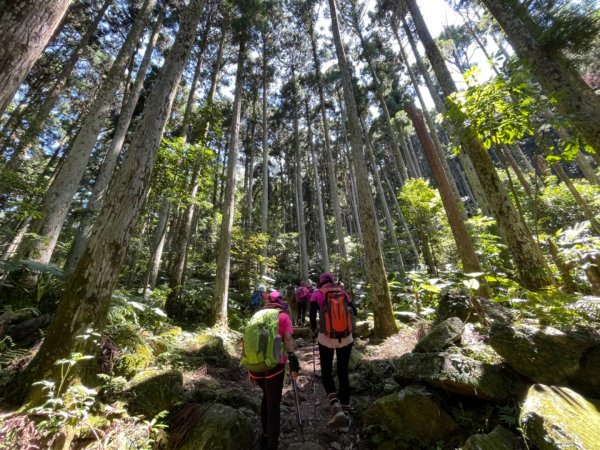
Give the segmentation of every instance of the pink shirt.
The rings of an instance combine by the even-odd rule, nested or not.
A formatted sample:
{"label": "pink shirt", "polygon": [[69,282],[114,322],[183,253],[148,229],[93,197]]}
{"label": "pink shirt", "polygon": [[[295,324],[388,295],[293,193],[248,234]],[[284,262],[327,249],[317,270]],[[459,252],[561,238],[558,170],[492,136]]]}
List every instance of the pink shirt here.
{"label": "pink shirt", "polygon": [[283,350],[280,362],[285,365],[286,359],[286,355],[284,337],[285,333],[289,333],[289,334],[293,335],[293,328],[291,320],[287,313],[279,313],[279,319],[278,328],[279,334],[282,338]]}

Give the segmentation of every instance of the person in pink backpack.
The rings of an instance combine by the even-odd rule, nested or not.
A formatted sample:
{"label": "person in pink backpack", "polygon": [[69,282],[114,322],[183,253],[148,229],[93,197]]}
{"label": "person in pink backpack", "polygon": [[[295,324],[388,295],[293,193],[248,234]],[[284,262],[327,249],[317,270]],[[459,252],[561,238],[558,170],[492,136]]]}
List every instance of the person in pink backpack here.
{"label": "person in pink backpack", "polygon": [[312,283],[311,285],[310,281],[301,280],[299,286],[295,292],[295,296],[298,310],[297,325],[301,326],[305,325],[305,314],[306,316],[308,302],[313,292]]}

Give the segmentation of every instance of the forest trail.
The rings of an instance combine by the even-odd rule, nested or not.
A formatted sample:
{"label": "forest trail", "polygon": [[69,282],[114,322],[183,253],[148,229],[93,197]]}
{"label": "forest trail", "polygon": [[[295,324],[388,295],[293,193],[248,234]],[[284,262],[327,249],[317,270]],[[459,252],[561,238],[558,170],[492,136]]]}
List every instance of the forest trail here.
{"label": "forest trail", "polygon": [[[281,419],[280,450],[308,450],[329,449],[344,450],[373,448],[371,444],[360,437],[361,424],[361,413],[376,399],[366,395],[357,395],[354,391],[351,396],[351,423],[348,432],[333,431],[327,424],[330,417],[330,412],[326,394],[321,380],[318,344],[314,343],[314,372],[313,368],[313,344],[311,340],[300,337],[295,339],[297,347],[296,353],[299,359],[301,369],[297,380],[300,415],[302,422],[302,431],[297,423],[295,398],[291,381],[286,373],[281,406]],[[355,338],[353,355],[360,353],[361,358],[377,359],[398,358],[403,354],[411,351],[416,341],[414,330],[407,328],[377,346],[369,345],[369,352],[366,353],[368,342]],[[262,394],[258,386],[252,385],[252,391],[260,401]],[[260,424],[258,421],[255,425],[257,440],[261,433]],[[294,334],[304,334],[305,329],[295,327]],[[351,363],[350,376],[357,371]],[[257,441],[255,448],[259,449]]]}

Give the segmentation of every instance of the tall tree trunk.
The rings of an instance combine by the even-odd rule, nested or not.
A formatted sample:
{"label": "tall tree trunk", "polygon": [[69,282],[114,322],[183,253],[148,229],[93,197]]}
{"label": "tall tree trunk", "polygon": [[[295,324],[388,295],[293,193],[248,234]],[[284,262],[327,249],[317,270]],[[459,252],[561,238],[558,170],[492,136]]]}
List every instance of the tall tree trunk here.
{"label": "tall tree trunk", "polygon": [[295,180],[297,206],[298,232],[300,255],[300,264],[301,278],[307,282],[309,275],[308,270],[308,254],[304,210],[303,188],[300,144],[299,127],[299,106],[295,70],[293,65],[291,71],[293,90],[292,97],[294,121],[294,142]]}
{"label": "tall tree trunk", "polygon": [[[30,364],[23,380],[25,386],[29,388],[31,381],[42,379],[56,379],[58,369],[55,362],[66,357],[73,351],[79,351],[86,355],[92,352],[91,343],[77,338],[91,328],[101,332],[105,324],[112,294],[117,284],[119,274],[147,194],[164,127],[169,117],[178,84],[188,59],[205,0],[191,0],[186,10],[182,12],[182,18],[175,42],[166,57],[153,89],[146,101],[143,115],[135,129],[129,149],[108,195],[87,248],[66,286],[62,299],[42,346],[34,359]],[[38,388],[32,387],[29,398],[40,400],[40,393]]]}
{"label": "tall tree trunk", "polygon": [[[425,81],[431,96],[434,100],[438,113],[444,114],[446,111],[446,107],[440,95],[438,85],[433,82],[425,65],[421,57],[414,36],[404,16],[401,19],[404,31],[406,35],[420,72]],[[490,215],[490,210],[488,205],[488,201],[476,173],[476,171],[468,157],[461,151],[459,158],[467,180],[474,195],[474,199],[480,207],[485,215]]]}
{"label": "tall tree trunk", "polygon": [[82,215],[82,219],[69,253],[64,269],[66,274],[72,273],[85,248],[93,227],[95,217],[99,214],[111,180],[115,171],[137,103],[143,88],[146,72],[150,64],[152,54],[160,33],[164,17],[164,10],[161,10],[151,34],[133,86],[129,91],[127,98],[125,98],[114,134],[99,171],[86,209]]}
{"label": "tall tree trunk", "polygon": [[54,83],[47,94],[39,108],[36,112],[13,155],[9,164],[11,168],[18,168],[29,150],[42,130],[58,98],[63,91],[72,72],[80,58],[84,50],[89,44],[95,33],[106,11],[113,0],[105,0],[91,24],[86,27],[86,31],[76,47],[58,75],[58,79]]}
{"label": "tall tree trunk", "polygon": [[[405,108],[405,109],[415,128],[438,188],[462,265],[465,273],[481,272],[481,266],[473,242],[465,224],[464,215],[459,207],[459,203],[449,184],[438,154],[428,133],[421,112],[411,104]],[[485,286],[484,282],[481,286]]]}
{"label": "tall tree trunk", "polygon": [[596,214],[583,198],[574,185],[572,181],[560,163],[556,163],[552,165],[552,169],[557,173],[558,177],[567,187],[569,191],[582,211],[587,220],[590,221],[591,228],[595,234],[600,236],[600,222],[596,218]]}
{"label": "tall tree trunk", "polygon": [[248,172],[247,174],[248,182],[245,201],[245,211],[246,215],[245,226],[247,231],[252,231],[253,222],[253,217],[252,213],[253,207],[254,164],[256,149],[256,131],[257,113],[256,108],[258,97],[258,85],[254,91],[253,95],[252,118],[251,116],[249,151],[250,153],[248,159]]}
{"label": "tall tree trunk", "polygon": [[35,0],[14,0],[9,6],[4,4],[4,10],[0,16],[0,115],[2,115],[12,100],[29,71],[40,56],[57,29],[71,2],[70,0],[49,0],[42,2]]}
{"label": "tall tree trunk", "polygon": [[233,228],[236,186],[236,170],[239,148],[239,133],[241,114],[241,106],[244,77],[244,64],[246,56],[246,42],[248,38],[245,31],[241,31],[239,38],[239,48],[237,64],[236,81],[230,135],[226,182],[224,196],[217,260],[215,287],[212,309],[211,324],[227,325],[227,313],[231,250],[231,235]]}
{"label": "tall tree trunk", "polygon": [[338,187],[331,147],[329,127],[321,70],[321,61],[318,52],[314,31],[314,26],[311,14],[309,16],[309,31],[313,60],[315,67],[315,74],[319,96],[320,108],[323,131],[324,150],[331,207],[334,213],[334,222],[338,249],[342,259],[340,279],[345,282],[347,286],[351,286],[351,281],[347,272],[347,263],[348,259],[345,241],[345,235],[343,227],[341,210],[338,192]]}
{"label": "tall tree trunk", "polygon": [[[269,159],[268,136],[268,105],[267,101],[269,78],[268,71],[267,44],[267,40],[264,30],[261,38],[263,38],[262,69],[262,160],[262,189],[261,222],[261,233],[268,234],[268,218],[269,196]],[[268,247],[266,244],[262,251],[262,255],[265,259],[268,255]],[[261,264],[260,272],[263,277],[266,273],[266,264]]]}
{"label": "tall tree trunk", "polygon": [[445,154],[444,149],[440,141],[433,121],[430,114],[427,112],[426,105],[416,78],[408,62],[408,58],[398,33],[397,27],[394,27],[394,32],[396,36],[398,43],[401,57],[405,63],[405,67],[408,73],[420,104],[429,130],[429,136],[431,137],[434,148],[438,155],[438,159],[441,164],[451,188],[456,201],[460,203],[460,196],[459,191],[453,176]]}
{"label": "tall tree trunk", "polygon": [[[515,208],[497,174],[490,157],[473,130],[467,128],[462,134],[461,142],[463,150],[468,156],[476,171],[493,215],[502,231],[515,262],[521,281],[525,287],[534,290],[542,289],[552,283],[552,278],[542,254],[528,227]],[[449,96],[457,91],[456,86],[437,46],[426,26],[415,0],[405,0],[430,61],[445,95]]]}
{"label": "tall tree trunk", "polygon": [[161,207],[158,215],[159,219],[154,232],[151,245],[150,254],[145,282],[143,285],[144,289],[153,289],[156,287],[166,236],[167,226],[168,224],[171,205],[167,198],[163,198],[161,202]]}
{"label": "tall tree trunk", "polygon": [[40,209],[40,218],[32,222],[31,230],[36,234],[35,238],[27,242],[19,252],[23,257],[43,263],[49,263],[58,239],[59,234],[69,210],[73,197],[77,190],[100,131],[109,111],[110,106],[122,81],[124,72],[130,57],[143,33],[145,25],[153,9],[156,0],[145,0],[125,41],[118,54],[85,118],[61,169],[49,187],[42,201]]}
{"label": "tall tree trunk", "polygon": [[390,197],[395,210],[398,217],[398,221],[402,224],[403,229],[404,229],[412,251],[415,257],[416,262],[420,263],[421,258],[417,248],[414,241],[412,234],[404,217],[401,211],[397,200],[396,195],[388,178],[384,171],[384,178],[390,192]]}
{"label": "tall tree trunk", "polygon": [[569,62],[559,50],[545,48],[540,41],[539,28],[534,24],[525,7],[516,0],[481,0],[501,26],[515,51],[527,64],[549,97],[556,98],[556,108],[563,114],[568,117],[573,126],[596,152],[600,151],[600,99],[594,92],[583,80],[572,63]]}
{"label": "tall tree trunk", "polygon": [[379,168],[374,157],[370,140],[365,127],[364,121],[361,120],[366,146],[366,153],[367,159],[371,166],[371,173],[375,182],[377,191],[383,211],[389,235],[393,245],[396,258],[401,273],[404,273],[406,270],[400,247],[397,238],[394,224],[390,213],[385,194],[379,173]]}
{"label": "tall tree trunk", "polygon": [[306,111],[306,117],[308,132],[309,158],[311,160],[314,174],[315,192],[317,203],[317,208],[319,228],[319,235],[324,272],[330,272],[330,266],[325,219],[321,189],[321,179],[315,150],[314,146],[308,98],[305,99]]}
{"label": "tall tree trunk", "polygon": [[331,18],[333,36],[335,45],[339,68],[341,72],[344,97],[349,124],[349,134],[352,156],[352,162],[356,174],[359,216],[363,232],[366,268],[371,287],[372,302],[374,317],[374,333],[377,338],[384,338],[394,334],[397,330],[393,314],[386,272],[379,243],[377,237],[377,227],[376,216],[361,141],[359,119],[352,85],[352,81],[340,35],[335,0],[328,0]]}

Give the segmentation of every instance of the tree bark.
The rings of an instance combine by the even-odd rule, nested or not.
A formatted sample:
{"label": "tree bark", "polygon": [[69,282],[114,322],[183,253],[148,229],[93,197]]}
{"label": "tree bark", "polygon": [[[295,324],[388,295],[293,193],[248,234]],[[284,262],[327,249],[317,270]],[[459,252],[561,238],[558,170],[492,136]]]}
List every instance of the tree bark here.
{"label": "tree bark", "polygon": [[371,295],[374,317],[374,333],[377,338],[385,338],[397,332],[397,328],[393,314],[386,272],[379,243],[377,237],[377,226],[375,210],[369,184],[366,165],[361,142],[359,119],[352,85],[352,81],[340,35],[335,0],[328,0],[331,18],[332,28],[339,68],[341,72],[344,97],[349,124],[349,134],[352,156],[352,163],[356,174],[359,216],[363,232],[366,268],[371,287]]}
{"label": "tree bark", "polygon": [[[488,153],[476,136],[473,130],[467,128],[462,134],[461,141],[463,150],[475,168],[490,209],[499,226],[502,230],[514,260],[521,281],[525,287],[534,290],[539,290],[553,283],[545,260],[528,227],[515,208],[498,176]],[[405,0],[430,61],[445,95],[449,96],[458,90],[451,76],[435,42],[428,30],[415,0]]]}
{"label": "tree bark", "polygon": [[156,226],[152,240],[150,255],[146,277],[144,285],[144,289],[153,289],[156,287],[166,236],[167,227],[169,220],[171,205],[167,198],[163,198],[158,216],[159,220]]}
{"label": "tree bark", "polygon": [[59,73],[58,78],[54,83],[36,112],[12,157],[9,163],[9,167],[16,169],[20,166],[25,156],[42,130],[58,98],[63,91],[73,70],[80,58],[84,50],[89,44],[97,29],[106,11],[113,0],[105,0],[91,24],[86,27],[86,31],[76,47],[73,51],[69,59]]}
{"label": "tree bark", "polygon": [[[459,202],[451,188],[440,160],[438,152],[435,150],[433,142],[428,133],[420,111],[411,104],[406,107],[405,109],[415,128],[438,188],[459,255],[465,273],[481,272],[481,266],[472,240],[465,223],[463,213],[459,207]],[[486,292],[485,282],[481,282],[482,294]]]}
{"label": "tree bark", "polygon": [[300,254],[300,268],[302,280],[307,281],[309,276],[308,269],[308,252],[304,210],[303,187],[300,144],[299,127],[299,106],[295,70],[293,65],[291,71],[292,82],[293,87],[292,102],[293,103],[294,139],[295,183],[297,203],[298,234]]}
{"label": "tree bark", "polygon": [[389,208],[379,173],[379,169],[376,163],[373,153],[369,137],[367,134],[364,122],[362,122],[363,132],[365,134],[366,154],[368,161],[371,166],[371,173],[375,182],[377,191],[383,211],[389,235],[393,245],[396,258],[401,273],[403,274],[406,270],[399,243],[397,239],[395,228]]}
{"label": "tree bark", "polygon": [[319,235],[323,267],[323,272],[330,272],[330,267],[329,254],[323,204],[321,189],[321,179],[317,159],[315,152],[308,99],[308,98],[305,99],[306,111],[306,116],[308,132],[309,158],[312,164],[314,176],[315,190],[315,194],[317,201],[317,208],[319,228]]}
{"label": "tree bark", "polygon": [[[262,189],[261,222],[261,233],[268,235],[268,218],[269,196],[269,158],[268,135],[268,105],[267,101],[269,80],[268,79],[267,39],[263,31],[262,75],[262,166]],[[266,244],[261,254],[265,259],[268,255],[268,247]],[[261,263],[261,274],[263,278],[266,273],[266,265]]]}
{"label": "tree bark", "polygon": [[559,179],[564,183],[580,208],[588,221],[590,221],[591,228],[596,235],[600,236],[600,222],[595,218],[596,214],[591,208],[578,191],[572,182],[570,178],[560,163],[556,163],[551,167],[557,174]]}
{"label": "tree bark", "polygon": [[153,9],[156,0],[145,0],[125,41],[118,54],[85,118],[62,167],[45,194],[40,208],[41,218],[32,221],[31,231],[36,234],[36,238],[24,243],[24,247],[18,251],[25,258],[48,264],[50,260],[73,198],[79,185],[96,141],[115,95],[122,81],[124,72],[130,57],[143,33],[146,22]]}
{"label": "tree bark", "polygon": [[346,268],[347,266],[348,257],[345,242],[346,237],[343,226],[342,214],[339,200],[338,187],[334,163],[332,155],[330,136],[329,125],[321,72],[321,62],[318,52],[315,36],[312,15],[309,15],[309,21],[308,25],[313,59],[315,66],[315,74],[319,97],[321,118],[323,129],[324,150],[331,207],[334,214],[334,221],[337,245],[342,261],[340,268],[340,279],[345,282],[348,287],[352,284]]}
{"label": "tree bark", "polygon": [[224,198],[222,210],[222,221],[220,230],[215,287],[211,317],[211,324],[227,325],[227,313],[231,250],[231,235],[233,228],[236,186],[236,170],[239,148],[239,133],[241,114],[241,107],[244,78],[244,64],[246,57],[246,42],[248,37],[243,30],[239,37],[239,47],[237,64],[236,81],[230,135],[226,182],[224,190]]}
{"label": "tree bark", "polygon": [[81,222],[70,250],[64,269],[66,274],[72,273],[85,248],[92,231],[94,221],[101,209],[111,180],[114,174],[138,100],[142,91],[146,73],[151,61],[151,57],[162,27],[164,16],[164,10],[161,10],[151,34],[133,86],[124,101],[114,134],[95,181],[86,210],[83,212]]}
{"label": "tree bark", "polygon": [[[76,338],[90,328],[101,332],[105,324],[112,294],[117,284],[119,274],[148,190],[164,127],[169,117],[178,84],[189,56],[194,41],[196,28],[200,19],[204,0],[191,0],[187,9],[183,12],[179,30],[173,46],[167,55],[157,78],[156,83],[145,104],[145,110],[134,132],[130,147],[108,195],[86,250],[67,284],[56,314],[41,348],[27,369],[27,373],[23,378],[25,386],[29,387],[32,381],[42,379],[55,379],[58,368],[54,363],[59,359],[64,358],[74,351],[80,351],[85,354],[92,352],[91,342]],[[39,388],[32,387],[29,399],[40,400]]]}
{"label": "tree bark", "polygon": [[5,8],[0,17],[0,115],[2,115],[14,97],[29,71],[40,56],[60,24],[71,2],[70,0],[49,0],[42,2],[35,0],[13,0],[8,8],[5,3]]}

